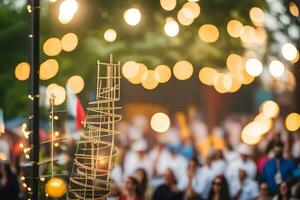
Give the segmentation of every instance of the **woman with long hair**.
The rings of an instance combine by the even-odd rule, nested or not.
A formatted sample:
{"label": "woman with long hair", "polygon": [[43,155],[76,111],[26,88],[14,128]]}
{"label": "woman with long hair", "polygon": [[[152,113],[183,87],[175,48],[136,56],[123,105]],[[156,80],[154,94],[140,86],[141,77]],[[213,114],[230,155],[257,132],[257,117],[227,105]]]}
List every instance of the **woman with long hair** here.
{"label": "woman with long hair", "polygon": [[125,179],[124,186],[122,193],[122,194],[119,199],[120,200],[143,200],[143,198],[138,194],[140,194],[139,189],[139,183],[136,178],[130,176]]}
{"label": "woman with long hair", "polygon": [[146,200],[150,199],[151,198],[149,185],[147,172],[146,171],[144,168],[138,168],[135,173],[135,177],[139,183],[139,195],[145,199]]}
{"label": "woman with long hair", "polygon": [[223,175],[218,175],[220,176],[216,176],[213,180],[212,185],[208,198],[208,200],[230,200],[229,192],[228,187],[227,181]]}

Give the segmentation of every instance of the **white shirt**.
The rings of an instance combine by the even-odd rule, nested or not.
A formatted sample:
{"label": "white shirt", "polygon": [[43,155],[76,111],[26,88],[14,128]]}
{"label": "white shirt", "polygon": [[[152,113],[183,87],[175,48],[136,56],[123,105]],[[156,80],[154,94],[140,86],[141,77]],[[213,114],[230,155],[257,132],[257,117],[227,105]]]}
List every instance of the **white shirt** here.
{"label": "white shirt", "polygon": [[216,175],[216,173],[213,167],[210,167],[206,165],[203,165],[200,170],[199,179],[197,183],[197,187],[196,192],[200,194],[202,198],[207,199],[212,185],[213,180]]}
{"label": "white shirt", "polygon": [[172,170],[176,177],[177,181],[177,186],[179,190],[183,190],[185,185],[183,177],[186,175],[187,165],[188,167],[188,162],[183,156],[179,155],[174,155],[176,156],[171,156],[170,162],[167,164],[169,165],[168,168],[170,168]]}
{"label": "white shirt", "polygon": [[149,164],[149,157],[146,153],[142,159],[137,152],[131,150],[127,152],[126,156],[125,154],[124,165],[124,175],[125,177],[134,175],[135,171],[139,168],[142,168],[146,170],[147,174],[152,174],[151,164]]}
{"label": "white shirt", "polygon": [[164,174],[169,167],[172,159],[170,153],[167,149],[163,148],[160,152],[158,148],[154,148],[154,149],[150,151],[149,156],[151,163],[151,164],[153,168],[152,173],[154,170],[155,169],[159,176]]}
{"label": "white shirt", "polygon": [[241,194],[240,192],[239,200],[252,200],[256,198],[259,194],[259,188],[257,183],[253,180],[247,177],[242,186],[239,180],[237,181],[233,181],[232,186],[233,186],[230,190],[231,197],[235,197],[241,189]]}
{"label": "white shirt", "polygon": [[212,167],[215,172],[216,175],[220,175],[224,174],[226,168],[227,162],[226,164],[225,160],[221,159],[217,160],[214,160],[212,163]]}

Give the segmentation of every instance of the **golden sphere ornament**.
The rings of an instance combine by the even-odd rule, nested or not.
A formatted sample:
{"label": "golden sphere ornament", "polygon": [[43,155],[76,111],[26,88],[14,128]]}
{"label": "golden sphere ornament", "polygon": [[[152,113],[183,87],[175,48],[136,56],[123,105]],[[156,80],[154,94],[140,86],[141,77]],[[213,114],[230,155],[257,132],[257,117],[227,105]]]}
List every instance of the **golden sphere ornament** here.
{"label": "golden sphere ornament", "polygon": [[45,186],[45,190],[46,194],[47,194],[52,198],[59,198],[63,196],[66,192],[67,188],[66,184],[64,180],[60,178],[53,178],[49,180]]}

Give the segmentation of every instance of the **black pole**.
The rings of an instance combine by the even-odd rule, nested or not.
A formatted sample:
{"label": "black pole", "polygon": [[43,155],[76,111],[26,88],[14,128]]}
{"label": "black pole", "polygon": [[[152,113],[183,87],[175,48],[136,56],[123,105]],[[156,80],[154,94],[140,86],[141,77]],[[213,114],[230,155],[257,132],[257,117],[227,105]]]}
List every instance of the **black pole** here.
{"label": "black pole", "polygon": [[33,171],[32,192],[33,190],[32,197],[33,200],[38,200],[39,188],[39,168],[38,164],[39,160],[39,66],[40,62],[39,55],[39,47],[40,49],[39,41],[40,29],[39,31],[40,23],[39,19],[40,15],[40,7],[39,0],[30,0],[31,9],[30,18],[30,53],[31,51],[30,60],[31,65],[30,82],[30,88],[31,96],[33,97],[31,105],[31,110],[33,118],[31,119],[32,137],[33,152],[32,154],[33,168],[32,166]]}

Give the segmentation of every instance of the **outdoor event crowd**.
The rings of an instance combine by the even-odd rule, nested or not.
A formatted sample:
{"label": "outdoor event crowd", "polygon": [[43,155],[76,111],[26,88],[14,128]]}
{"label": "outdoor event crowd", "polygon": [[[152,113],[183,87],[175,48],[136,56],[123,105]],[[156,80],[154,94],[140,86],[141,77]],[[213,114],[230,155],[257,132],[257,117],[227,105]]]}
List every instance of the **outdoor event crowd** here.
{"label": "outdoor event crowd", "polygon": [[276,120],[273,128],[257,146],[251,146],[241,143],[240,134],[243,127],[250,120],[250,116],[238,115],[227,116],[219,127],[210,128],[195,109],[190,109],[187,114],[175,112],[170,129],[165,133],[158,133],[151,130],[148,120],[142,116],[136,117],[129,122],[123,121],[118,128],[124,133],[119,137],[122,149],[121,164],[113,172],[113,189],[109,199],[118,199],[125,200],[134,199],[139,200],[143,199],[164,200],[198,200],[202,199],[217,200],[238,199],[242,200],[293,199],[300,199],[300,135],[296,133],[288,133],[284,128],[281,119]]}
{"label": "outdoor event crowd", "polygon": [[[300,135],[296,133],[290,133],[286,131],[280,118],[275,121],[272,130],[267,133],[259,144],[252,147],[241,142],[240,136],[242,129],[253,118],[248,115],[229,115],[217,126],[210,126],[196,109],[190,109],[185,113],[181,112],[171,115],[171,125],[167,132],[163,133],[156,132],[150,127],[149,118],[140,115],[122,120],[116,127],[122,133],[117,136],[117,145],[120,151],[118,163],[112,173],[112,187],[108,200],[235,200],[289,200],[300,199]],[[23,173],[18,173],[18,168],[2,162],[0,169],[0,199],[7,200],[23,199],[21,194],[26,192],[22,186],[20,179]],[[69,153],[64,156],[71,167],[73,163],[71,152],[72,147],[68,145]]]}

